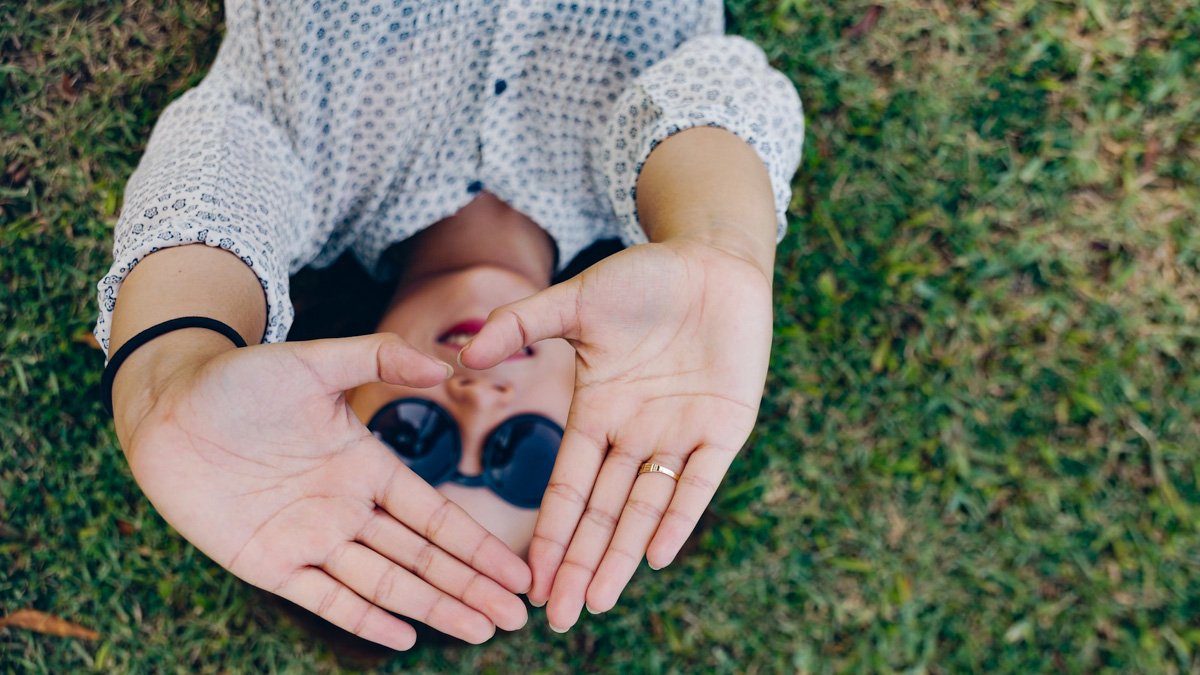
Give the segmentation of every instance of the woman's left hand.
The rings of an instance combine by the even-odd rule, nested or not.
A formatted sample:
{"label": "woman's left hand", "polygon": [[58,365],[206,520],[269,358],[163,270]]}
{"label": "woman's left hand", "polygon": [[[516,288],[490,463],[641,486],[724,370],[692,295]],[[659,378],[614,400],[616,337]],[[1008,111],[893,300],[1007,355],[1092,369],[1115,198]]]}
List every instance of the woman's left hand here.
{"label": "woman's left hand", "polygon": [[[576,387],[562,443],[528,553],[534,582],[528,596],[535,605],[546,603],[550,627],[562,632],[574,625],[585,603],[593,614],[611,609],[643,558],[656,570],[672,562],[713,496],[717,486],[755,424],[768,364],[772,330],[770,273],[732,248],[698,238],[681,237],[628,249],[599,262],[575,278],[492,312],[486,325],[459,356],[465,366],[487,369],[528,345],[554,336],[568,339],[577,350]],[[663,473],[637,473],[644,462],[654,462],[677,473],[678,481]]]}

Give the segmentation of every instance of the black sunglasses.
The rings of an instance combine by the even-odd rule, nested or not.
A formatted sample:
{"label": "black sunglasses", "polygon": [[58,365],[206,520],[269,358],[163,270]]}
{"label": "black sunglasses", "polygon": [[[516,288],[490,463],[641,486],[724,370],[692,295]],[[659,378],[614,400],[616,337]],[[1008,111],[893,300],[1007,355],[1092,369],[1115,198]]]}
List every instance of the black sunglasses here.
{"label": "black sunglasses", "polygon": [[505,420],[489,433],[484,442],[482,457],[483,470],[479,476],[464,476],[458,470],[461,453],[461,435],[457,424],[449,412],[433,401],[419,398],[402,398],[384,405],[372,418],[367,426],[374,436],[389,446],[410,469],[433,486],[448,481],[472,487],[485,486],[506,501],[520,508],[537,508],[546,489],[564,430],[551,419],[537,414],[521,414]]}

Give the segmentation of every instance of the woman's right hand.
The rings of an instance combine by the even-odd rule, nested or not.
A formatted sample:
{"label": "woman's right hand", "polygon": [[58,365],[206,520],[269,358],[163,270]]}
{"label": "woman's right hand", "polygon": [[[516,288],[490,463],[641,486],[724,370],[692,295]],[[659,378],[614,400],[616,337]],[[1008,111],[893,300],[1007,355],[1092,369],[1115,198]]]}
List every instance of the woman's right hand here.
{"label": "woman's right hand", "polygon": [[168,523],[207,555],[245,581],[279,595],[364,638],[404,651],[415,643],[415,629],[388,612],[407,616],[475,644],[486,641],[498,627],[514,631],[528,620],[524,604],[514,594],[528,591],[531,572],[518,556],[410,470],[358,420],[346,404],[345,391],[364,383],[376,381],[430,387],[446,378],[446,365],[418,352],[396,336],[382,334],[342,339],[263,345],[234,349],[221,335],[203,330],[180,330],[149,342],[125,365],[114,387],[118,435],[138,484]]}

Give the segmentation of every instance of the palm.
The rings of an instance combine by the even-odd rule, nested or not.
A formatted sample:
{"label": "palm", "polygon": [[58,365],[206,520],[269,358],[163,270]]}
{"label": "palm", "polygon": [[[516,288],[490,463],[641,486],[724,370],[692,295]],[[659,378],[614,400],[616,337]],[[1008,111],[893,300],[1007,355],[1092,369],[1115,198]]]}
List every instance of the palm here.
{"label": "palm", "polygon": [[[682,251],[667,245],[647,245],[625,251],[586,271],[580,280],[575,409],[588,415],[576,415],[575,421],[615,441],[621,437],[652,438],[666,445],[660,451],[691,451],[679,440],[692,439],[696,445],[740,446],[754,425],[769,353],[771,323],[770,288],[761,274],[739,259],[696,247]],[[720,424],[697,424],[702,420],[720,420]]]}
{"label": "palm", "polygon": [[[567,337],[577,349],[576,389],[561,449],[542,506],[529,555],[534,579],[530,600],[548,603],[551,626],[571,626],[585,601],[594,612],[611,609],[644,554],[655,568],[669,564],[691,532],[728,467],[753,427],[766,374],[772,326],[770,284],[757,267],[741,258],[697,242],[675,241],[634,247],[600,262],[575,279],[497,311],[461,357],[471,367],[488,367],[525,344],[549,337]],[[638,467],[650,460],[681,475],[677,487],[666,476],[638,475]]]}
{"label": "palm", "polygon": [[131,467],[143,490],[169,523],[214,560],[248,582],[288,598],[369,639],[402,648],[412,643],[412,629],[383,610],[408,615],[474,642],[488,638],[497,624],[512,630],[524,622],[524,608],[511,591],[523,591],[523,564],[506,548],[406,468],[353,416],[342,393],[354,376],[335,364],[335,353],[319,353],[321,342],[304,346],[274,345],[230,351],[172,382],[133,433],[128,446]]}
{"label": "palm", "polygon": [[[282,582],[288,572],[301,566],[322,563],[320,558],[369,519],[373,505],[373,475],[363,469],[379,466],[385,458],[364,436],[366,430],[347,414],[346,406],[326,395],[301,367],[287,367],[285,353],[267,351],[264,358],[214,364],[191,389],[170,392],[174,399],[162,403],[174,413],[170,424],[141,425],[147,431],[134,437],[134,469],[144,491],[168,521],[211,558],[237,574],[255,576],[269,588]],[[320,544],[308,550],[280,545],[299,535]],[[265,570],[248,561],[262,559],[270,564]]]}

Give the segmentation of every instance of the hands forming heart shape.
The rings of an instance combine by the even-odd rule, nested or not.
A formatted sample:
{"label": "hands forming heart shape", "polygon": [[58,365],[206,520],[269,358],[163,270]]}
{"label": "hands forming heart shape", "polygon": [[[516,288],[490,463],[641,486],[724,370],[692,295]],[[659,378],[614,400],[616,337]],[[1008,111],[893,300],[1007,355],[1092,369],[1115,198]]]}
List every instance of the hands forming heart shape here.
{"label": "hands forming heart shape", "polygon": [[[769,281],[758,266],[736,255],[694,240],[680,239],[630,248],[595,265],[576,278],[495,311],[459,357],[468,368],[488,369],[528,345],[552,337],[566,338],[576,349],[575,391],[563,441],[531,542],[528,565],[457,506],[414,474],[366,429],[346,404],[345,391],[370,381],[430,387],[446,378],[444,365],[390,334],[228,349],[193,366],[178,368],[158,387],[143,411],[118,427],[134,476],[165,519],[212,559],[242,579],[301,605],[346,630],[396,649],[410,648],[415,630],[395,615],[406,616],[473,643],[486,641],[496,629],[515,630],[528,620],[519,593],[546,607],[551,626],[560,631],[574,625],[583,606],[600,613],[613,607],[644,556],[655,569],[672,563],[754,425],[767,368],[772,325]],[[680,478],[637,472],[647,460],[672,469]]]}

